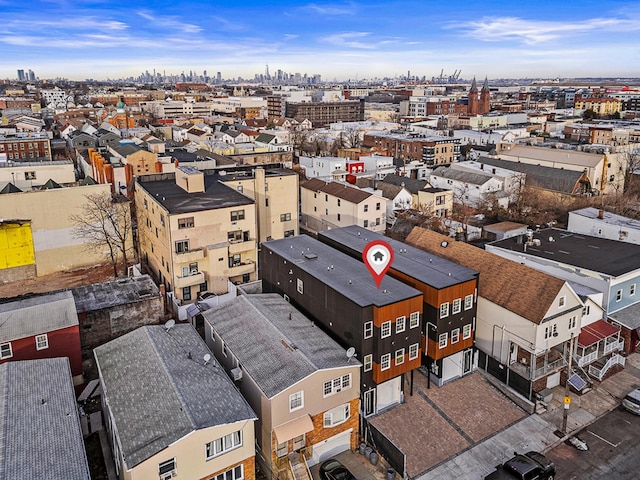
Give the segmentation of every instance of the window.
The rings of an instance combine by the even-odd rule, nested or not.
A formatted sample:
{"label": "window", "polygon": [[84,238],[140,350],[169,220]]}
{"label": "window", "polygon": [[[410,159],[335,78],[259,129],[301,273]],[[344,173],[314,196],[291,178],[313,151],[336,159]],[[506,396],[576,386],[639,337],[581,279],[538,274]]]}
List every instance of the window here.
{"label": "window", "polygon": [[191,287],[189,286],[187,287],[183,287],[182,291],[183,295],[183,300],[187,301],[190,300],[191,300]]}
{"label": "window", "polygon": [[404,363],[404,359],[405,351],[403,347],[402,349],[396,350],[395,355],[395,366],[400,365]]}
{"label": "window", "polygon": [[166,461],[159,464],[159,475],[161,480],[168,480],[175,476],[177,472],[175,457],[170,460]]}
{"label": "window", "polygon": [[232,268],[241,265],[241,254],[238,253],[228,257],[229,267],[230,268]]}
{"label": "window", "polygon": [[401,316],[396,319],[396,333],[404,332],[405,330],[406,318],[405,316]]}
{"label": "window", "polygon": [[265,198],[265,207],[269,207],[269,199],[267,198]]}
{"label": "window", "polygon": [[341,199],[337,199],[337,205],[340,206],[341,206]]}
{"label": "window", "polygon": [[414,344],[410,345],[409,350],[409,360],[413,360],[417,358],[418,358],[419,346],[418,342]]}
{"label": "window", "polygon": [[391,334],[391,321],[387,321],[382,323],[381,328],[381,338],[385,338],[390,336]]}
{"label": "window", "polygon": [[440,317],[447,317],[449,314],[449,303],[447,302],[445,302],[440,305]]}
{"label": "window", "polygon": [[470,294],[470,295],[465,296],[464,305],[464,309],[467,310],[471,309],[473,305],[473,295]]}
{"label": "window", "polygon": [[458,342],[459,340],[459,332],[460,334],[459,328],[457,328],[451,331],[451,343],[453,344]]}
{"label": "window", "polygon": [[185,253],[189,251],[189,240],[181,240],[175,242],[176,252],[177,253]]}
{"label": "window", "polygon": [[303,288],[303,280],[298,278],[297,281],[297,292],[301,294],[303,294],[304,289]]}
{"label": "window", "polygon": [[48,344],[48,339],[47,334],[36,335],[35,341],[36,345],[36,349],[39,350],[47,349],[49,345]]}
{"label": "window", "polygon": [[415,328],[419,326],[419,312],[414,312],[410,314],[410,329]]}
{"label": "window", "polygon": [[186,228],[190,228],[194,227],[194,217],[184,217],[186,218],[182,218],[178,219],[178,228],[181,229]]}
{"label": "window", "polygon": [[373,335],[373,322],[369,321],[370,322],[365,322],[364,327],[364,338],[367,339],[372,337]]}
{"label": "window", "polygon": [[36,178],[36,172],[34,171],[26,171],[25,173],[24,171],[24,176],[25,180],[35,180]]}
{"label": "window", "polygon": [[239,447],[242,446],[242,431],[238,430],[206,444],[206,459],[209,460],[217,456],[221,455]]}
{"label": "window", "polygon": [[[241,464],[236,466],[230,470],[219,474],[214,478],[210,480],[244,480],[243,469],[243,465]],[[285,448],[287,445],[285,442]]]}
{"label": "window", "polygon": [[339,212],[337,215],[337,220],[340,221],[341,221],[341,215]]}
{"label": "window", "polygon": [[364,212],[368,212],[368,206],[366,203],[364,206]]}
{"label": "window", "polygon": [[242,241],[243,239],[243,234],[242,230],[238,230],[234,231],[231,231],[227,233],[228,239],[228,241],[232,243]]}
{"label": "window", "polygon": [[372,369],[372,365],[373,361],[372,354],[369,354],[365,356],[363,361],[364,365],[364,371],[371,371]]}
{"label": "window", "polygon": [[390,368],[390,362],[391,354],[389,353],[381,356],[381,372]]}
{"label": "window", "polygon": [[621,289],[617,291],[616,296],[616,302],[618,302],[622,300],[622,289]]}
{"label": "window", "polygon": [[463,326],[463,339],[467,339],[471,337],[471,324],[468,324]]}
{"label": "window", "polygon": [[569,329],[571,329],[575,328],[576,324],[576,316],[573,316],[569,318]]}
{"label": "window", "polygon": [[630,285],[630,296],[634,296],[636,291],[636,285],[635,283]]}
{"label": "window", "polygon": [[323,387],[323,396],[327,397],[347,389],[351,388],[351,374],[346,374],[328,381],[324,382]]}
{"label": "window", "polygon": [[160,222],[162,226],[165,226],[165,221],[164,216],[161,212],[160,217]]}
{"label": "window", "polygon": [[381,207],[381,203],[379,202],[377,202],[376,205],[376,210],[379,211]]}
{"label": "window", "polygon": [[462,302],[460,298],[456,299],[452,302],[452,313],[455,314],[459,313],[461,310],[461,304]]}
{"label": "window", "polygon": [[590,305],[586,305],[583,309],[583,316],[586,316],[590,314]]}
{"label": "window", "polygon": [[368,220],[364,220],[363,222],[363,226],[364,228],[368,228],[369,224],[369,221]]}
{"label": "window", "polygon": [[547,327],[549,326],[545,327],[544,334],[544,339],[548,339],[550,335],[549,334],[549,327]]}
{"label": "window", "polygon": [[291,394],[289,397],[290,408],[290,412],[292,412],[301,408],[303,408],[304,404],[303,403],[303,391],[302,391]]}
{"label": "window", "polygon": [[324,415],[324,419],[323,423],[325,428],[333,427],[340,424],[344,423],[349,418],[350,414],[350,406],[348,403],[327,411]]}
{"label": "window", "polygon": [[0,345],[0,359],[4,359],[13,357],[12,351],[12,347],[10,342],[7,343],[1,344]]}
{"label": "window", "polygon": [[448,333],[445,332],[445,333],[439,335],[439,348],[441,349],[447,347]]}
{"label": "window", "polygon": [[563,296],[561,298],[560,296],[558,303],[558,307],[561,308],[565,306],[566,302],[566,298],[567,297]]}
{"label": "window", "polygon": [[294,236],[294,230],[287,230],[285,231],[284,232],[284,238]]}
{"label": "window", "polygon": [[280,214],[280,220],[281,222],[290,221],[291,219],[291,213]]}
{"label": "window", "polygon": [[235,221],[244,220],[245,218],[245,214],[244,210],[239,210],[235,211],[231,211],[230,214],[230,218],[232,222]]}

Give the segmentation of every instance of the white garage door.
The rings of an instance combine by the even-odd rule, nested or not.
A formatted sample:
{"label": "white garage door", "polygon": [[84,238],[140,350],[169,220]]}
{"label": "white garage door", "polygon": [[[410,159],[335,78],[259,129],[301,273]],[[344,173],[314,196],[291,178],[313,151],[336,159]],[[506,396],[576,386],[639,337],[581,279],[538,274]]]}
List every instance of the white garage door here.
{"label": "white garage door", "polygon": [[349,429],[314,445],[312,450],[313,452],[312,457],[308,461],[308,465],[311,466],[330,458],[342,452],[350,449],[350,442],[351,434],[353,429]]}
{"label": "white garage door", "polygon": [[555,372],[557,373],[552,374],[547,377],[547,383],[546,388],[553,388],[559,385],[560,385],[560,372]]}

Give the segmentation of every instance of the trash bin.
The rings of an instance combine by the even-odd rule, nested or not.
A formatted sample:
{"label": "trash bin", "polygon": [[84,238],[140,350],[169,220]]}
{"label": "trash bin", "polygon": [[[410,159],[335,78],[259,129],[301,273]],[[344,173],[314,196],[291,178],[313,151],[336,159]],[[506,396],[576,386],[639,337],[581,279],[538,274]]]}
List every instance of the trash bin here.
{"label": "trash bin", "polygon": [[365,443],[361,443],[359,447],[359,453],[362,455],[366,454],[365,453],[366,444]]}
{"label": "trash bin", "polygon": [[395,472],[393,468],[389,468],[386,472],[386,480],[394,480],[395,478]]}
{"label": "trash bin", "polygon": [[370,455],[370,463],[374,466],[376,466],[378,462],[378,455],[377,453],[372,451]]}
{"label": "trash bin", "polygon": [[364,451],[365,458],[368,460],[370,460],[370,457],[373,451],[374,450],[370,447],[366,447]]}

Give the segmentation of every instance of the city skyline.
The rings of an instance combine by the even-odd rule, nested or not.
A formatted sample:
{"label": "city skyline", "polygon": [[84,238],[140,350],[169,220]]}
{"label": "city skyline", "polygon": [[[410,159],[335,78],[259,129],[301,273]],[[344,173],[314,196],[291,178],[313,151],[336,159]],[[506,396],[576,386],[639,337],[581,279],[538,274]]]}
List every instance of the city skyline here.
{"label": "city skyline", "polygon": [[205,69],[210,77],[221,71],[223,77],[253,79],[255,74],[264,73],[268,63],[272,74],[279,69],[291,73],[319,74],[327,81],[408,75],[429,78],[462,70],[462,78],[488,78],[623,77],[639,77],[636,65],[640,43],[640,16],[637,12],[638,2],[570,1],[513,4],[505,1],[465,2],[464,7],[413,1],[304,3],[283,0],[267,5],[252,0],[219,6],[188,1],[139,4],[94,0],[77,4],[62,0],[19,3],[0,0],[4,23],[0,27],[0,78],[17,78],[17,69],[33,70],[39,78],[65,77],[74,80],[137,77],[147,69],[171,76],[190,71],[201,75]]}

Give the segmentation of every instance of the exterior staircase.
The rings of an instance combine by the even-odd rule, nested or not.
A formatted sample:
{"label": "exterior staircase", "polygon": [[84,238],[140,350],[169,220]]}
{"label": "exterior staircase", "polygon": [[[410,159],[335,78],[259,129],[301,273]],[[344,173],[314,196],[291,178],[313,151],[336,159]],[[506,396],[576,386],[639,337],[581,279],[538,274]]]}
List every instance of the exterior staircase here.
{"label": "exterior staircase", "polygon": [[599,381],[601,381],[612,366],[619,364],[624,366],[626,359],[618,354],[614,353],[610,358],[606,359],[601,359],[595,362],[589,366],[588,371],[589,375],[595,378]]}
{"label": "exterior staircase", "polygon": [[288,456],[290,468],[293,480],[313,480],[304,455],[300,453],[296,452],[291,452]]}

